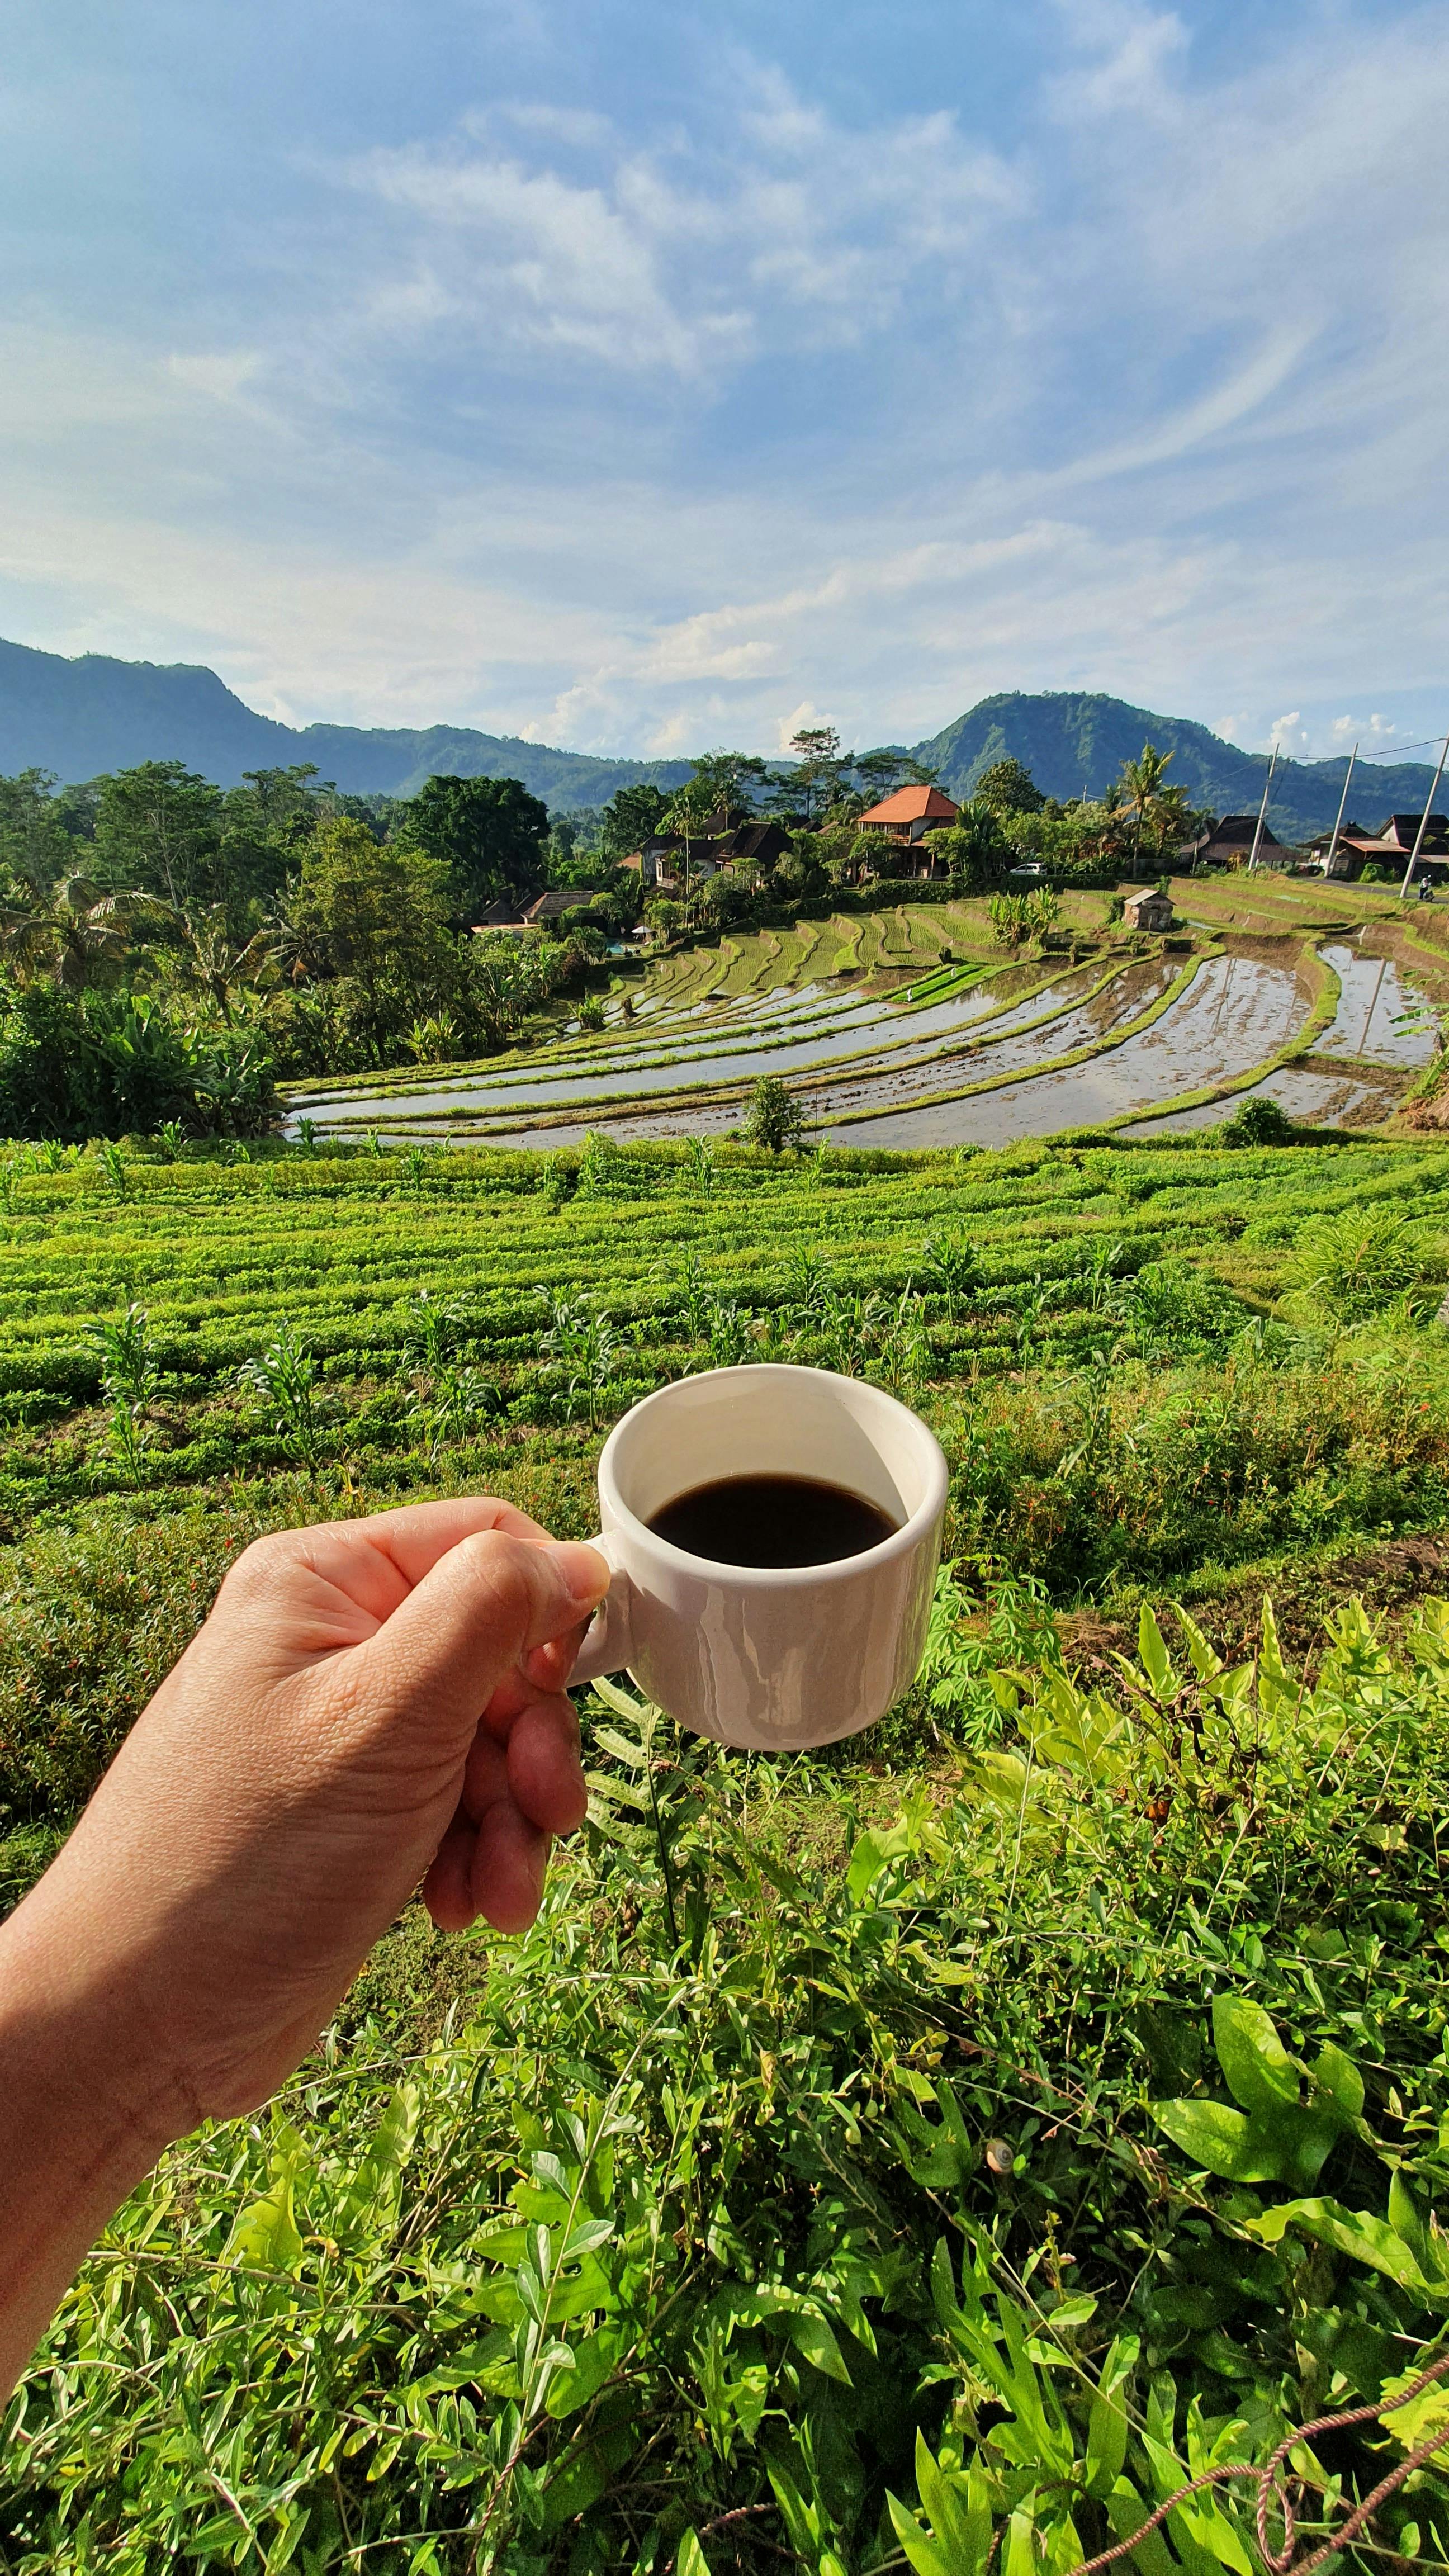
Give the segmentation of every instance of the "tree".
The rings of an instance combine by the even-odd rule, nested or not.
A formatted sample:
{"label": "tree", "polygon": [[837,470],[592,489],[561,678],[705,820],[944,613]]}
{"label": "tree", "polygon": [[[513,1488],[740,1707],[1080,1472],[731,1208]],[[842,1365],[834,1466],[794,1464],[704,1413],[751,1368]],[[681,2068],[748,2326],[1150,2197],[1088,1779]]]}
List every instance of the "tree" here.
{"label": "tree", "polygon": [[60,882],[46,898],[0,911],[0,945],[19,971],[45,974],[71,992],[116,982],[123,974],[133,950],[137,922],[156,910],[153,901],[132,890],[111,890],[77,874]]}
{"label": "tree", "polygon": [[285,935],[298,963],[315,978],[352,978],[372,997],[387,982],[407,987],[422,1002],[432,1002],[440,975],[446,978],[454,955],[447,931],[450,876],[447,861],[409,843],[378,844],[361,824],[349,817],[320,822],[303,852],[300,873],[284,907]]}
{"label": "tree", "polygon": [[317,766],[311,763],[246,772],[240,784],[224,792],[221,802],[219,872],[230,931],[241,941],[258,916],[274,905],[296,863],[297,853],[324,813],[334,814],[342,809],[335,789],[318,782]]}
{"label": "tree", "polygon": [[219,863],[223,799],[219,788],[177,760],[147,762],[98,780],[93,872],[104,885],[160,894],[172,907],[217,900],[224,890]]}
{"label": "tree", "polygon": [[807,827],[836,803],[844,781],[854,766],[854,756],[842,750],[839,734],[833,726],[801,728],[792,738],[789,747],[796,757],[796,766],[788,772],[776,773],[776,787],[772,802],[802,819]]}
{"label": "tree", "polygon": [[799,1102],[778,1077],[764,1076],[757,1081],[752,1095],[746,1133],[750,1139],[777,1154],[790,1147],[798,1151],[804,1146],[804,1122]]}
{"label": "tree", "polygon": [[663,827],[683,839],[685,860],[685,897],[687,903],[691,889],[692,845],[694,840],[706,837],[714,812],[714,802],[708,781],[698,778],[693,778],[676,793],[665,814]]}
{"label": "tree", "polygon": [[952,894],[974,894],[999,881],[1010,865],[1011,851],[997,814],[979,798],[961,807],[956,824],[932,837],[933,849],[946,863]]}
{"label": "tree", "polygon": [[750,888],[730,871],[720,870],[705,886],[702,899],[706,917],[724,929],[747,923],[754,914],[754,897]]}
{"label": "tree", "polygon": [[233,1022],[231,996],[253,982],[275,954],[277,936],[269,930],[259,930],[249,939],[238,940],[233,931],[227,905],[220,903],[186,912],[171,912],[169,906],[161,917],[169,937],[176,944],[178,980],[208,996],[228,1026]]}
{"label": "tree", "polygon": [[1185,790],[1164,784],[1165,771],[1175,754],[1162,754],[1148,741],[1138,761],[1125,761],[1116,792],[1115,812],[1133,824],[1134,871],[1145,843],[1150,851],[1160,851],[1171,838],[1182,838],[1189,821]]}
{"label": "tree", "polygon": [[27,900],[45,896],[73,861],[74,848],[53,792],[57,783],[54,773],[32,767],[12,777],[0,777],[0,894]]}
{"label": "tree", "polygon": [[653,783],[644,782],[620,788],[602,810],[600,818],[599,849],[607,859],[617,861],[638,852],[645,841],[660,832],[670,799],[666,793]]}
{"label": "tree", "polygon": [[999,817],[1012,813],[1038,813],[1047,801],[1043,793],[1038,790],[1029,771],[1013,757],[994,763],[977,782],[974,791],[974,801],[982,804]]}
{"label": "tree", "polygon": [[763,787],[770,774],[763,759],[734,752],[718,751],[697,757],[691,764],[690,790],[699,789],[704,810],[709,815],[719,815],[723,829],[755,810],[756,790]]}
{"label": "tree", "polygon": [[454,907],[470,920],[500,898],[521,902],[541,891],[545,882],[549,820],[546,806],[514,778],[430,777],[406,808],[396,837],[427,853],[449,871]]}

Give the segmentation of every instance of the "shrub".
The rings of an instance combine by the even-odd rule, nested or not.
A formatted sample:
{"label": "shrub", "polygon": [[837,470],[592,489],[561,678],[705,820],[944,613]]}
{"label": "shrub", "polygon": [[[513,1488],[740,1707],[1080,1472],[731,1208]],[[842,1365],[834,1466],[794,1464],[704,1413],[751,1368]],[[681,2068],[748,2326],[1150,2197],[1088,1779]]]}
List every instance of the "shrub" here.
{"label": "shrub", "polygon": [[1269,1097],[1261,1095],[1247,1099],[1221,1130],[1222,1141],[1230,1146],[1284,1145],[1293,1142],[1298,1132],[1295,1125],[1278,1103]]}
{"label": "shrub", "polygon": [[45,982],[22,986],[5,977],[0,980],[0,1130],[16,1137],[53,1138],[117,1137],[155,1130],[171,1119],[195,1135],[263,1133],[275,1122],[277,1106],[270,1046],[257,1026],[212,1026],[181,1019],[146,995],[67,991]]}
{"label": "shrub", "polygon": [[788,1147],[801,1150],[804,1139],[804,1119],[799,1103],[787,1086],[776,1077],[764,1076],[756,1082],[752,1096],[746,1130],[749,1139],[778,1155]]}

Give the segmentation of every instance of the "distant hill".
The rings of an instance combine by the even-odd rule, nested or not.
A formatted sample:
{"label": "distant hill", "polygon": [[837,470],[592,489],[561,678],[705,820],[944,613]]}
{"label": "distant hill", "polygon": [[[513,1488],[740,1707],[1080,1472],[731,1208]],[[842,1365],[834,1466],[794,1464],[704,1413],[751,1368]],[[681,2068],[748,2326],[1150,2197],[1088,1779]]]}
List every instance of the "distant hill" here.
{"label": "distant hill", "polygon": [[[1012,692],[985,698],[937,735],[913,747],[919,760],[941,770],[941,784],[954,798],[966,798],[987,768],[1009,756],[1020,760],[1043,791],[1059,799],[1102,796],[1119,774],[1125,759],[1138,757],[1146,740],[1174,756],[1169,779],[1184,788],[1192,806],[1220,813],[1257,811],[1268,767],[1268,756],[1241,751],[1193,720],[1168,717],[1100,693],[1053,692],[1034,694]],[[1334,821],[1347,767],[1346,757],[1308,763],[1279,759],[1267,815],[1274,832],[1285,842],[1304,840]],[[1371,762],[1356,768],[1351,801],[1358,819],[1372,827],[1391,811],[1422,809],[1433,779],[1432,766]]]}
{"label": "distant hill", "polygon": [[689,777],[689,762],[600,759],[462,727],[368,729],[322,723],[295,729],[254,712],[205,666],[140,664],[91,653],[72,659],[0,640],[0,775],[38,766],[70,785],[150,759],[177,759],[223,786],[237,783],[246,771],[314,761],[324,778],[348,793],[410,796],[433,774],[516,777],[556,811],[603,804],[620,786],[648,780],[670,789]]}
{"label": "distant hill", "polygon": [[[367,729],[328,723],[292,728],[255,713],[205,666],[140,664],[91,653],[73,659],[0,640],[0,775],[37,766],[72,784],[149,759],[176,758],[222,785],[236,784],[246,770],[314,761],[324,779],[351,793],[409,796],[434,774],[517,777],[556,812],[603,804],[621,786],[647,780],[671,789],[688,777],[688,762],[602,759],[463,727]],[[989,696],[914,751],[940,772],[948,793],[963,798],[992,763],[1014,755],[1051,796],[1101,795],[1148,739],[1174,755],[1171,775],[1196,806],[1221,812],[1256,810],[1268,761],[1226,743],[1201,724],[1135,707],[1103,693],[1014,693]],[[1346,765],[1342,758],[1310,763],[1279,761],[1268,814],[1274,830],[1285,842],[1302,839],[1333,822]],[[1351,799],[1357,819],[1373,827],[1387,812],[1422,808],[1433,774],[1424,764],[1371,764],[1357,773]]]}

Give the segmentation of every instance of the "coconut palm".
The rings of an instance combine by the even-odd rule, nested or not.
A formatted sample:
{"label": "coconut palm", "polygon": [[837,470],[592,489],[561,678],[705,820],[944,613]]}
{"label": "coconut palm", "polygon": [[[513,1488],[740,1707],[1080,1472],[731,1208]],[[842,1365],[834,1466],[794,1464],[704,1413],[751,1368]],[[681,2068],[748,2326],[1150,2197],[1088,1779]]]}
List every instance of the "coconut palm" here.
{"label": "coconut palm", "polygon": [[32,904],[0,910],[0,949],[22,971],[50,972],[65,989],[78,990],[104,982],[122,969],[133,948],[137,924],[155,908],[154,899],[138,891],[105,889],[80,874],[61,880],[50,893]]}
{"label": "coconut palm", "polygon": [[1139,760],[1125,760],[1116,791],[1115,815],[1131,819],[1134,827],[1134,871],[1140,854],[1144,831],[1159,849],[1172,832],[1186,830],[1187,814],[1185,791],[1176,785],[1164,785],[1165,772],[1175,755],[1161,753],[1148,741]]}
{"label": "coconut palm", "polygon": [[682,837],[684,845],[685,867],[685,898],[687,903],[691,892],[693,839],[706,837],[714,809],[714,798],[707,780],[694,778],[678,791],[662,819],[665,829]]}
{"label": "coconut palm", "polygon": [[239,943],[229,923],[225,905],[217,904],[187,910],[152,902],[150,910],[164,925],[177,953],[177,970],[180,980],[208,996],[228,1025],[233,1024],[232,995],[255,981],[274,958],[278,942],[274,932],[265,928]]}

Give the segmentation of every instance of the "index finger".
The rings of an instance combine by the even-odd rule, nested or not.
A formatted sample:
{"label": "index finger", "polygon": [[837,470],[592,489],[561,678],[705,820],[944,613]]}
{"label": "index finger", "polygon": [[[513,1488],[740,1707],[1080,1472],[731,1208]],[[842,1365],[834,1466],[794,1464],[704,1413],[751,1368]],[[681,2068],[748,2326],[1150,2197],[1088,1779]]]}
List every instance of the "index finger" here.
{"label": "index finger", "polygon": [[369,1515],[359,1519],[322,1525],[307,1534],[313,1543],[328,1538],[348,1544],[360,1541],[389,1561],[410,1591],[463,1539],[490,1531],[540,1544],[551,1544],[552,1534],[506,1500],[488,1495],[447,1499]]}

